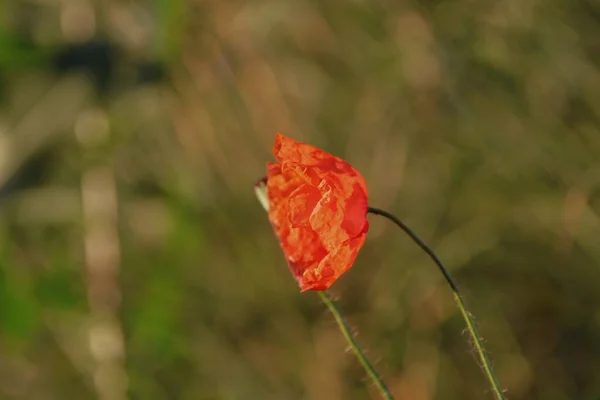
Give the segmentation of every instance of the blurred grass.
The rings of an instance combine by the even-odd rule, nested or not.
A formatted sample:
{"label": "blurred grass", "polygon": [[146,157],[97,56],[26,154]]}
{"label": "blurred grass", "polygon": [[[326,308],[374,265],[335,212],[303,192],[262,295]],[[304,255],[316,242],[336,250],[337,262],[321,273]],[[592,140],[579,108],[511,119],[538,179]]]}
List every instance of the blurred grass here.
{"label": "blurred grass", "polygon": [[[594,1],[577,0],[473,2],[468,0],[413,2],[220,1],[90,2],[86,0],[51,2],[12,0],[0,5],[0,399],[375,399],[375,393],[316,295],[298,293],[262,209],[253,197],[252,184],[264,174],[274,134],[277,130],[346,158],[366,175],[372,205],[397,213],[435,249],[454,274],[477,321],[509,399],[592,399],[600,396],[600,272],[599,221],[600,195],[600,9]],[[447,287],[430,261],[388,222],[372,218],[369,238],[355,265],[333,289],[373,361],[399,399],[491,399]]]}

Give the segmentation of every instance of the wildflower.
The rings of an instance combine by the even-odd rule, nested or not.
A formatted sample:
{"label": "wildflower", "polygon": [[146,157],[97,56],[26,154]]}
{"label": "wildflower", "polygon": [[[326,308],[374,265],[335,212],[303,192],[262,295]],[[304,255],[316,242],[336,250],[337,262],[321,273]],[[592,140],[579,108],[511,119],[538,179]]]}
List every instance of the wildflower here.
{"label": "wildflower", "polygon": [[324,290],[330,287],[339,277],[351,267],[360,249],[364,243],[368,229],[367,212],[368,205],[366,184],[361,174],[345,161],[311,145],[297,142],[281,134],[276,134],[273,151],[277,162],[267,164],[268,171],[266,188],[269,207],[268,215],[287,260],[290,270],[300,286],[302,292],[309,290]]}

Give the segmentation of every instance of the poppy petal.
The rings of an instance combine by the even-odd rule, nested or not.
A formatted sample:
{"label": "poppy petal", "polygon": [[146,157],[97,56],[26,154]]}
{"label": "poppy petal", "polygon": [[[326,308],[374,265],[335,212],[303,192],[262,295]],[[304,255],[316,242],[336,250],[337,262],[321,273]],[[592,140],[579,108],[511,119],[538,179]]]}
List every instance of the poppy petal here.
{"label": "poppy petal", "polygon": [[281,134],[276,134],[273,150],[277,163],[268,163],[267,195],[269,200],[269,219],[279,240],[291,271],[298,282],[302,291],[311,290],[324,290],[331,286],[339,277],[351,267],[360,249],[364,243],[368,229],[367,212],[367,189],[364,179],[360,173],[345,161],[311,145],[297,142]]}

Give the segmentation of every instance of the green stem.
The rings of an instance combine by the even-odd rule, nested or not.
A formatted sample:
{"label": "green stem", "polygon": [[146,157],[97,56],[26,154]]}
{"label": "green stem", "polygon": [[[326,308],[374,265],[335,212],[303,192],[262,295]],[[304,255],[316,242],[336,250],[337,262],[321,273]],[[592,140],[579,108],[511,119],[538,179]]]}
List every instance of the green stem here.
{"label": "green stem", "polygon": [[350,345],[353,351],[373,382],[383,399],[390,400],[394,399],[391,393],[382,378],[377,372],[364,353],[361,347],[352,334],[348,325],[343,317],[341,312],[329,295],[324,291],[317,291],[320,297],[332,314],[345,338]]}
{"label": "green stem", "polygon": [[[348,325],[344,319],[341,312],[333,301],[325,291],[318,291],[319,296],[328,308],[334,317],[343,335],[351,347],[355,354],[377,388],[384,400],[394,400],[393,396],[382,379],[377,372],[364,353],[362,349],[352,334]],[[269,208],[269,203],[266,191],[266,177],[256,183],[254,187],[255,193],[263,208],[268,212]]]}
{"label": "green stem", "polygon": [[451,288],[456,302],[472,339],[475,350],[480,361],[485,374],[489,382],[495,397],[498,400],[504,400],[505,398],[497,378],[493,370],[492,365],[486,353],[483,342],[474,322],[473,318],[466,308],[464,301],[454,280],[447,269],[431,248],[426,245],[414,232],[399,219],[392,214],[380,209],[369,207],[368,213],[385,217],[394,223],[406,233],[433,261],[439,269]]}

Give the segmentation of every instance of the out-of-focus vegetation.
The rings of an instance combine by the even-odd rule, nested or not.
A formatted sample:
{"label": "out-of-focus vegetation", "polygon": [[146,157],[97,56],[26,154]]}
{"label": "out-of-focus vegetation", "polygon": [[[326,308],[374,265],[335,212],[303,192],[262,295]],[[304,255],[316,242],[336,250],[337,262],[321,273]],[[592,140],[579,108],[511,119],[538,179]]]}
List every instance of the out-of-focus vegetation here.
{"label": "out-of-focus vegetation", "polygon": [[[316,295],[298,291],[251,185],[264,174],[275,131],[343,156],[363,172],[369,185],[371,205],[395,212],[433,246],[454,274],[477,320],[500,379],[510,399],[592,399],[600,397],[600,8],[593,0],[407,1],[298,1],[160,0],[150,1],[6,0],[0,6],[0,399],[365,399],[377,396]],[[369,238],[354,267],[333,288],[365,348],[399,400],[492,398],[445,283],[432,263],[390,223],[372,216]]]}

